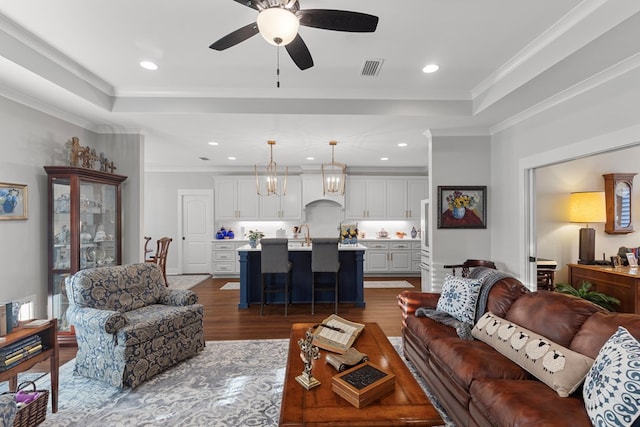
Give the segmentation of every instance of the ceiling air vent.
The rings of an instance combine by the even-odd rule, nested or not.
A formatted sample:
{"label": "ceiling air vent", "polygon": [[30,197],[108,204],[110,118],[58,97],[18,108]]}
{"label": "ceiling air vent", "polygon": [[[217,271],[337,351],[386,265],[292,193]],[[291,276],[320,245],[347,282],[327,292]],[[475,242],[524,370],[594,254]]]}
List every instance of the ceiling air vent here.
{"label": "ceiling air vent", "polygon": [[365,60],[361,71],[361,76],[378,76],[381,68],[384,61],[383,59],[372,59],[368,60]]}

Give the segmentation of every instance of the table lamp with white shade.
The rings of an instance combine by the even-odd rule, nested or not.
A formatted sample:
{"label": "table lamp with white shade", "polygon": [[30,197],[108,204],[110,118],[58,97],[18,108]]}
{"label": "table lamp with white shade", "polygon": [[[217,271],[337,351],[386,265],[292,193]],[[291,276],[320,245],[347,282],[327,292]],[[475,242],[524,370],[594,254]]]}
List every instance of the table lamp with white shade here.
{"label": "table lamp with white shade", "polygon": [[595,230],[589,227],[589,223],[603,223],[606,221],[605,200],[605,196],[604,192],[596,191],[588,192],[574,192],[570,194],[570,201],[569,222],[584,223],[586,226],[580,229],[579,240],[579,264],[595,264]]}

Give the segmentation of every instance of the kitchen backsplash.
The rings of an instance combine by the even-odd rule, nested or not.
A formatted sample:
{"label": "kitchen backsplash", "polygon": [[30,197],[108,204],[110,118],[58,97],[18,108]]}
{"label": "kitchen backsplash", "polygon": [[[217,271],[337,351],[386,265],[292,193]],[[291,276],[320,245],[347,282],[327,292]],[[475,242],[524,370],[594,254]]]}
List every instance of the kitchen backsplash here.
{"label": "kitchen backsplash", "polygon": [[[278,230],[283,229],[289,239],[293,238],[293,227],[302,225],[300,222],[286,221],[223,221],[216,224],[216,232],[222,227],[233,230],[236,239],[246,239],[245,234],[252,230],[258,229],[264,233],[266,237],[275,237]],[[364,238],[371,239],[377,238],[377,233],[382,229],[387,231],[389,238],[393,239],[398,238],[396,232],[406,233],[405,239],[411,238],[411,232],[412,226],[419,230],[419,221],[359,221],[358,226],[361,237],[364,232]],[[308,223],[311,237],[338,237],[339,231],[340,219],[320,215],[314,218],[308,216]],[[302,238],[302,233],[297,237]]]}

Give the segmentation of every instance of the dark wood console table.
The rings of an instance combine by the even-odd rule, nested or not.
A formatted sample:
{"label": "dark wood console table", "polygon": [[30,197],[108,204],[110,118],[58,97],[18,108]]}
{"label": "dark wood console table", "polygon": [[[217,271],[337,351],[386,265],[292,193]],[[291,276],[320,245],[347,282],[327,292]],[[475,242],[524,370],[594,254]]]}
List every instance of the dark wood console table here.
{"label": "dark wood console table", "polygon": [[579,288],[584,280],[593,284],[592,290],[598,291],[619,299],[621,303],[617,310],[619,312],[640,314],[640,268],[599,266],[595,265],[568,264],[570,285],[575,288]]}
{"label": "dark wood console table", "polygon": [[15,391],[17,387],[17,376],[19,372],[23,372],[28,370],[38,363],[49,359],[50,365],[51,391],[50,389],[51,398],[52,412],[56,413],[58,409],[58,383],[59,361],[59,352],[57,340],[57,331],[58,319],[52,319],[46,324],[36,328],[29,328],[17,327],[10,333],[3,337],[6,339],[0,343],[0,348],[6,346],[35,335],[40,335],[43,347],[44,348],[42,352],[4,371],[0,371],[0,382],[9,381],[9,389]]}

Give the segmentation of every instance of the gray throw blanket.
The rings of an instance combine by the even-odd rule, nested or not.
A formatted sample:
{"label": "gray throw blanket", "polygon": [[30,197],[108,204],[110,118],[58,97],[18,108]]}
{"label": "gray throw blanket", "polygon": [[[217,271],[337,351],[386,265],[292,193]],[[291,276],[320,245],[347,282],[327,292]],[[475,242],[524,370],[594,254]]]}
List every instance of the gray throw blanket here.
{"label": "gray throw blanket", "polygon": [[[504,278],[512,277],[514,276],[501,271],[484,267],[477,267],[472,269],[468,277],[471,279],[476,279],[481,282],[481,285],[475,309],[475,321],[476,323],[485,312],[489,293],[494,284]],[[473,340],[471,330],[474,325],[459,321],[448,313],[427,307],[421,307],[416,310],[415,315],[427,317],[446,325],[455,328],[459,338],[469,340]]]}
{"label": "gray throw blanket", "polygon": [[510,278],[514,276],[502,271],[485,267],[477,267],[472,269],[468,277],[471,279],[478,279],[482,284],[476,304],[475,317],[475,323],[479,320],[485,312],[489,293],[494,284],[504,278]]}
{"label": "gray throw blanket", "polygon": [[473,340],[473,337],[471,333],[472,325],[458,320],[446,312],[437,310],[435,308],[421,307],[415,310],[415,315],[427,317],[445,325],[455,328],[458,337],[467,340]]}

